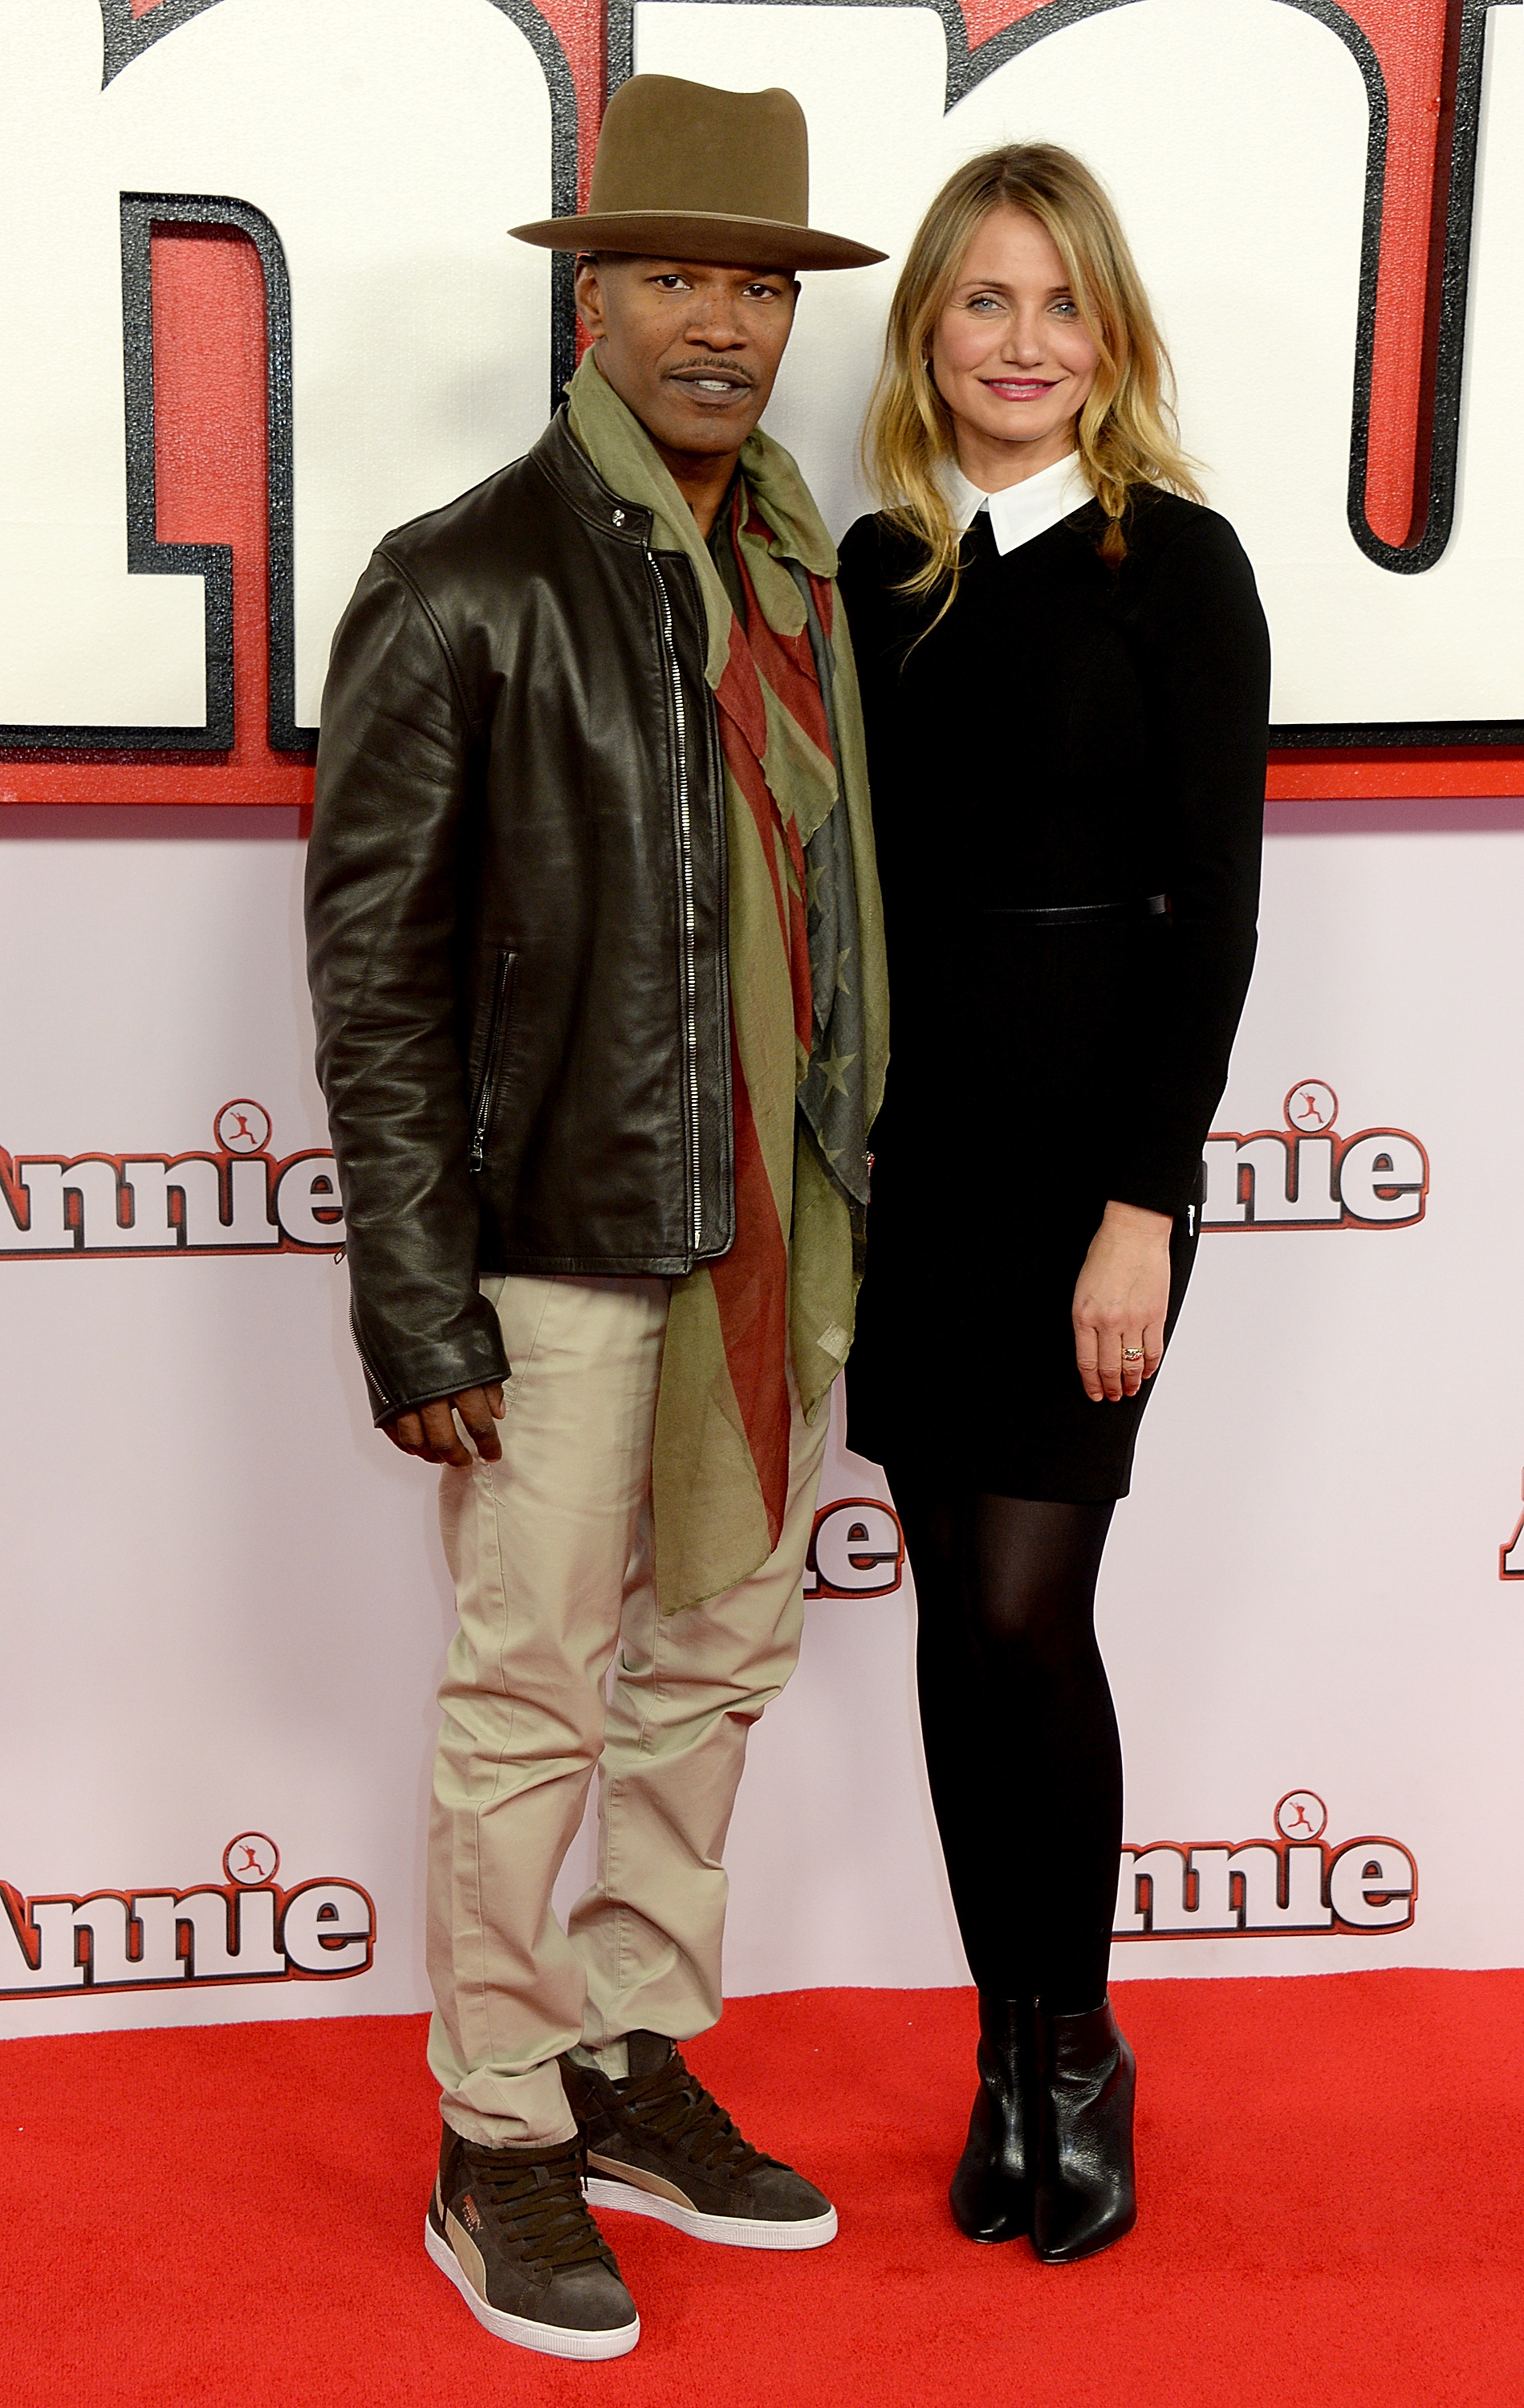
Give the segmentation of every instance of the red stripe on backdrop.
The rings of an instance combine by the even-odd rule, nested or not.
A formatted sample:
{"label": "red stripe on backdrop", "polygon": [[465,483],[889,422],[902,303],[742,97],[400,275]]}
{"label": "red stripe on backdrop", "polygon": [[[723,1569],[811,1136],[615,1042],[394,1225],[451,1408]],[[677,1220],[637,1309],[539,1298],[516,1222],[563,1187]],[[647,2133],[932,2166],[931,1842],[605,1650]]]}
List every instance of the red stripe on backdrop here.
{"label": "red stripe on backdrop", "polygon": [[610,2368],[563,2366],[491,2340],[425,2257],[420,2237],[439,2131],[420,2016],[300,2021],[0,2043],[0,2211],[6,2217],[7,2387],[30,2408],[414,2408],[432,2401],[551,2408],[1515,2408],[1524,2390],[1517,2255],[1524,2190],[1524,1974],[1396,1971],[1281,1980],[1150,1981],[1118,1985],[1118,2011],[1139,2054],[1141,2224],[1118,2248],[1078,2268],[1043,2269],[1022,2242],[979,2249],[953,2229],[944,2195],[969,2111],[976,2031],[972,1991],[831,1990],[738,2000],[686,2054],[753,2140],[821,2182],[839,2208],[840,2239],[809,2254],[705,2247],[648,2220],[611,2214],[604,2221],[643,2318],[638,2349]]}
{"label": "red stripe on backdrop", "polygon": [[1400,752],[1385,750],[1324,752],[1286,751],[1272,755],[1267,774],[1266,799],[1292,804],[1326,800],[1376,801],[1385,798],[1436,798],[1510,797],[1524,796],[1524,754],[1501,748],[1474,747],[1436,749],[1403,747]]}

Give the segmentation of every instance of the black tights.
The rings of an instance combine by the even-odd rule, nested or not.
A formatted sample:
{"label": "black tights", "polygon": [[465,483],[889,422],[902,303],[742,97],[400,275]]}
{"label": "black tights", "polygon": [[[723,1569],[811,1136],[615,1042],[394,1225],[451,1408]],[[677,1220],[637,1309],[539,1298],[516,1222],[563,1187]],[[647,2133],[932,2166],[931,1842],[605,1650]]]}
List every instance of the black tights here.
{"label": "black tights", "polygon": [[978,1988],[1002,1999],[1038,1998],[1052,2013],[1086,2012],[1104,1997],[1121,1839],[1122,1767],[1115,1712],[1093,1627],[1094,1590],[1114,1507],[959,1493],[910,1467],[890,1467],[890,1484],[904,1528],[919,1600],[918,1685],[931,1787],[961,1936]]}

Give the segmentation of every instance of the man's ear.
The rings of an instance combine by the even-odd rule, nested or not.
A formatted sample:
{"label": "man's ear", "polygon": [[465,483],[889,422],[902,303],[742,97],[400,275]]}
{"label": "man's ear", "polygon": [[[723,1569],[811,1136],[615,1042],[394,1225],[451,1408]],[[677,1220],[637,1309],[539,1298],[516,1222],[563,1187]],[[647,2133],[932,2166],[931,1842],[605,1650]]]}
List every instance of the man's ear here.
{"label": "man's ear", "polygon": [[575,296],[577,313],[591,341],[597,342],[606,332],[606,311],[599,262],[594,254],[580,254],[576,262]]}

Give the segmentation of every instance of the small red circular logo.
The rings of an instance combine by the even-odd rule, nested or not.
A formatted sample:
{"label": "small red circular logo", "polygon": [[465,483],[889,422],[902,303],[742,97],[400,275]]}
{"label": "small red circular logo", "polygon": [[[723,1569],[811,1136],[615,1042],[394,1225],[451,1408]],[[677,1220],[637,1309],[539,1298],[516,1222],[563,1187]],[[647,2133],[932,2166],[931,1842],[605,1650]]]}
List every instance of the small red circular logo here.
{"label": "small red circular logo", "polygon": [[1325,1082],[1311,1080],[1298,1082],[1287,1095],[1283,1108],[1288,1125],[1300,1133],[1320,1133],[1331,1127],[1338,1112],[1338,1100],[1334,1092]]}
{"label": "small red circular logo", "polygon": [[1294,1790],[1281,1799],[1275,1809],[1275,1825],[1280,1836],[1288,1840],[1314,1841],[1320,1837],[1327,1826],[1328,1811],[1322,1799],[1315,1793],[1305,1790]]}
{"label": "small red circular logo", "polygon": [[275,1842],[263,1833],[251,1831],[240,1834],[229,1842],[221,1859],[228,1880],[238,1885],[259,1885],[272,1881],[279,1866],[279,1854]]}
{"label": "small red circular logo", "polygon": [[224,1105],[215,1117],[214,1137],[219,1147],[233,1154],[251,1154],[262,1151],[270,1139],[272,1125],[269,1114],[258,1102],[246,1098],[236,1098]]}

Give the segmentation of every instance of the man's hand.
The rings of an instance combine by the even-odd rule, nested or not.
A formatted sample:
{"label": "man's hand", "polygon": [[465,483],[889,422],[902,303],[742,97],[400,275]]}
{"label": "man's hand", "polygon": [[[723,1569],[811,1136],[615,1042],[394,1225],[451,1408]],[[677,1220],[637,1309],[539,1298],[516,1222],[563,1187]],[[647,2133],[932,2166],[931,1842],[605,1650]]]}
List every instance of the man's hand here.
{"label": "man's hand", "polygon": [[465,1468],[473,1459],[456,1426],[456,1415],[467,1432],[479,1457],[493,1463],[501,1458],[501,1445],[494,1425],[506,1412],[503,1383],[494,1382],[485,1386],[474,1386],[450,1398],[439,1398],[400,1415],[395,1422],[383,1425],[386,1435],[399,1450],[430,1462]]}
{"label": "man's hand", "polygon": [[1144,1379],[1153,1376],[1161,1359],[1170,1291],[1170,1216],[1110,1200],[1083,1266],[1075,1288],[1073,1309],[1077,1369],[1089,1398],[1115,1400],[1136,1394]]}

